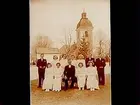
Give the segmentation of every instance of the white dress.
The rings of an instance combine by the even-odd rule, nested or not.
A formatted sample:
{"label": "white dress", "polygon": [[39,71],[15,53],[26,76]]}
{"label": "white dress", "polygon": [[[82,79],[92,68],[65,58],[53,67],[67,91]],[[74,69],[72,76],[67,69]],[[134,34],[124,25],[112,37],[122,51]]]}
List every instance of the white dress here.
{"label": "white dress", "polygon": [[44,78],[42,89],[46,89],[49,90],[47,89],[52,89],[53,85],[53,68],[47,68],[45,72],[45,80]]}
{"label": "white dress", "polygon": [[67,64],[68,66],[68,62],[67,59],[61,59],[60,62],[62,68],[64,69]]}
{"label": "white dress", "polygon": [[79,66],[76,70],[76,75],[77,79],[78,87],[80,87],[80,88],[85,86],[85,81],[86,77],[84,76],[86,76],[85,71],[85,67],[79,68]]}
{"label": "white dress", "polygon": [[61,86],[62,78],[63,70],[60,66],[60,68],[55,68],[54,75],[53,86],[53,90],[61,90]]}
{"label": "white dress", "polygon": [[94,88],[94,89],[98,89],[99,87],[97,77],[97,71],[95,67],[88,67],[86,70],[87,79],[87,83],[86,86],[87,84],[87,89]]}
{"label": "white dress", "polygon": [[56,64],[59,63],[59,60],[53,60],[51,63],[53,68],[56,68]]}

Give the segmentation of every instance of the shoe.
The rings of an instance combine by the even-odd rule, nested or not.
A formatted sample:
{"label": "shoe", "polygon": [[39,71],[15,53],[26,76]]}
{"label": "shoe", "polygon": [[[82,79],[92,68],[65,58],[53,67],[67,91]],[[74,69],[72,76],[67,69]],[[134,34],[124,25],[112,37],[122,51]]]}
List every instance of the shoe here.
{"label": "shoe", "polygon": [[44,90],[47,92],[50,90],[48,89]]}
{"label": "shoe", "polygon": [[92,89],[93,92],[95,89]]}
{"label": "shoe", "polygon": [[84,90],[84,88],[81,89]]}
{"label": "shoe", "polygon": [[100,87],[96,88],[98,90],[101,88],[98,88]]}
{"label": "shoe", "polygon": [[78,89],[81,90],[81,88]]}
{"label": "shoe", "polygon": [[92,91],[92,88],[90,88],[90,91]]}

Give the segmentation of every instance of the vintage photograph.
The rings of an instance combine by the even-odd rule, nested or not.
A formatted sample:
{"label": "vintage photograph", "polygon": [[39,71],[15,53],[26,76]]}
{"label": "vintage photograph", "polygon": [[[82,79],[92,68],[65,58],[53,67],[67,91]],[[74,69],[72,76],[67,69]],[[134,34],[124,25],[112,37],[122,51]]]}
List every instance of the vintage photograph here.
{"label": "vintage photograph", "polygon": [[110,15],[110,0],[29,0],[30,8],[30,89],[31,105],[111,105],[111,48]]}

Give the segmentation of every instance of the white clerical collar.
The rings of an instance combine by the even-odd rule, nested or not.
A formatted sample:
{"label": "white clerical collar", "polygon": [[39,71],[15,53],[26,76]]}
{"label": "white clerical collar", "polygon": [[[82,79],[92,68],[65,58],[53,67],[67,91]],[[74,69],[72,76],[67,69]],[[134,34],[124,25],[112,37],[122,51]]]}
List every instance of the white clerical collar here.
{"label": "white clerical collar", "polygon": [[69,69],[71,66],[72,65],[69,65]]}

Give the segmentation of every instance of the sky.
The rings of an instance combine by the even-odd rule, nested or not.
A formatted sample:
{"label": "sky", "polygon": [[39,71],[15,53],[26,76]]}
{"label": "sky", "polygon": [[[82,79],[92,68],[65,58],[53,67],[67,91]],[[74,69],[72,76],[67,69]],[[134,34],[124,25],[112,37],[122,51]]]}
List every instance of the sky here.
{"label": "sky", "polygon": [[94,40],[97,39],[98,36],[96,34],[99,29],[102,30],[105,35],[104,34],[104,38],[109,39],[110,37],[110,2],[107,0],[34,0],[30,1],[30,41],[31,45],[33,44],[35,36],[39,34],[45,35],[49,37],[53,42],[53,47],[58,47],[59,49],[62,45],[62,43],[61,43],[64,39],[64,35],[65,31],[65,29],[68,34],[69,30],[72,30],[72,37],[73,41],[76,41],[76,27],[81,17],[81,13],[83,12],[83,8],[87,14],[88,19],[92,22],[94,28],[93,31],[93,36]]}

